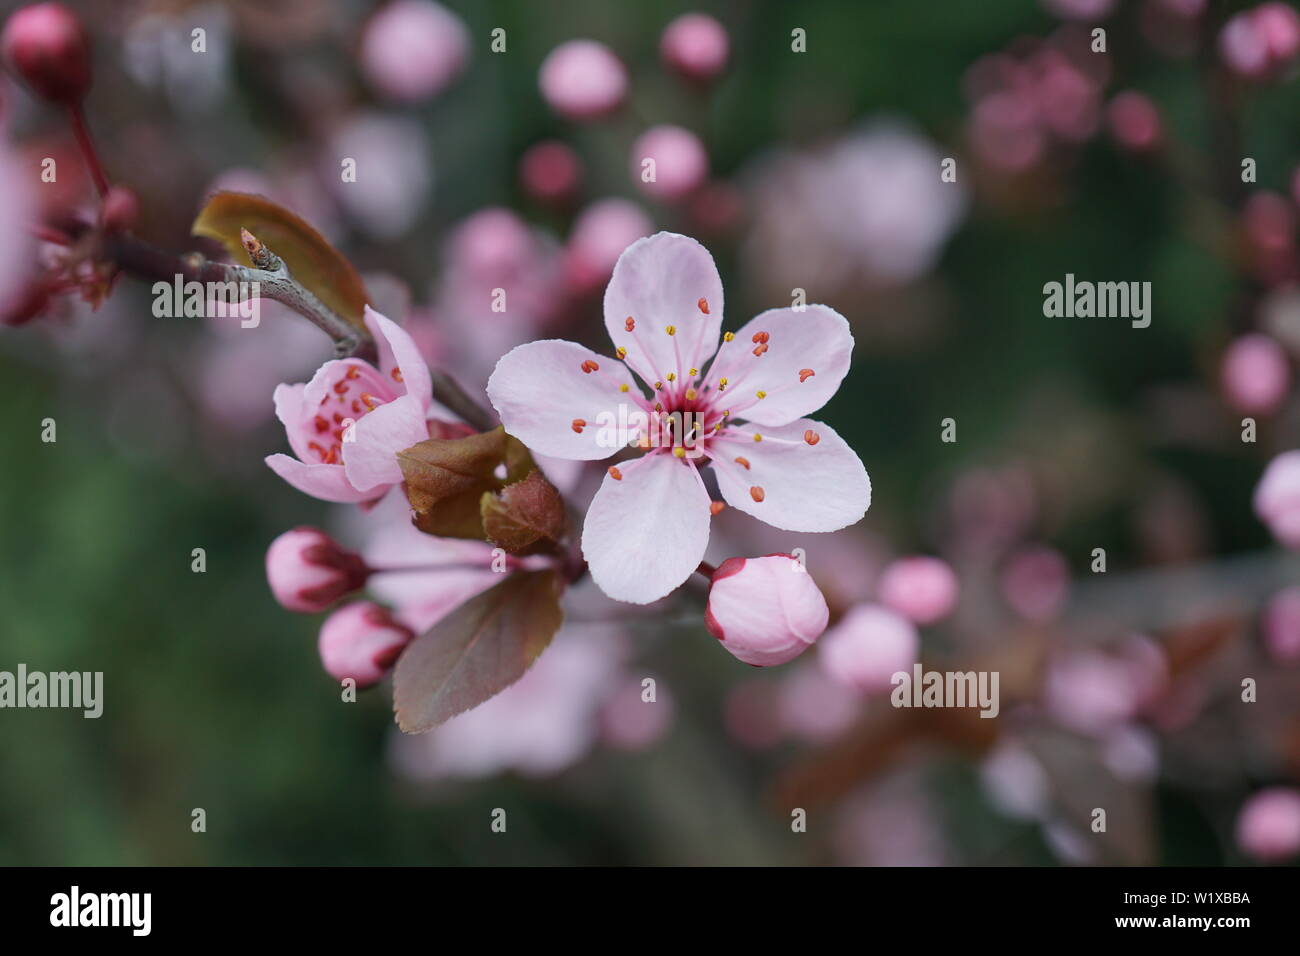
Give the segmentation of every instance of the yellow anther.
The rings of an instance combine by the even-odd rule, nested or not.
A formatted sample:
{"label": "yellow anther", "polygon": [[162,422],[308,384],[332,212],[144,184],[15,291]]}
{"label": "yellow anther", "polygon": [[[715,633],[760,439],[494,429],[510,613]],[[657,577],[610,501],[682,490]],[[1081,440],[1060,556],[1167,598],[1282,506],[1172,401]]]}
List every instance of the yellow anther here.
{"label": "yellow anther", "polygon": [[668,373],[667,380],[670,382],[674,382],[676,379],[676,373]]}
{"label": "yellow anther", "polygon": [[692,367],[689,371],[689,376],[694,377],[698,375],[698,369]]}
{"label": "yellow anther", "polygon": [[681,459],[685,457],[686,451],[683,446],[675,446],[673,449],[673,455],[678,458]]}
{"label": "yellow anther", "polygon": [[688,388],[685,393],[685,398],[688,400],[694,400],[697,395],[696,389],[692,388]]}
{"label": "yellow anther", "polygon": [[734,338],[734,332],[728,331],[723,336],[725,342],[731,342]]}
{"label": "yellow anther", "polygon": [[756,397],[761,400],[765,398],[767,393],[761,389],[756,392]]}
{"label": "yellow anther", "polygon": [[753,433],[753,442],[762,442],[762,435],[758,433]]}
{"label": "yellow anther", "polygon": [[676,329],[674,325],[668,325],[665,330],[667,334],[671,336],[675,335]]}
{"label": "yellow anther", "polygon": [[618,347],[616,351],[619,358],[622,359],[626,357],[627,351],[626,347]]}
{"label": "yellow anther", "polygon": [[656,381],[653,386],[655,390],[659,390],[663,388],[663,382],[660,381]]}
{"label": "yellow anther", "polygon": [[619,386],[619,391],[626,394],[629,390],[629,385],[625,383]]}

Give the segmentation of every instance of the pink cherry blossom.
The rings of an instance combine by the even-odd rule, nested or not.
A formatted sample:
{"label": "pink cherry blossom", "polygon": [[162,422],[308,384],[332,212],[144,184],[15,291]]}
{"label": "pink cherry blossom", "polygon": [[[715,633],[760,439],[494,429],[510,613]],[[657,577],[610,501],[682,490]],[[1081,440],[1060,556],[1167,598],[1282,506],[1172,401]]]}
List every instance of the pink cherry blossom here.
{"label": "pink cherry blossom", "polygon": [[1159,112],[1150,98],[1139,92],[1129,90],[1117,94],[1107,106],[1107,119],[1112,135],[1120,146],[1138,153],[1159,146],[1162,134],[1162,124]]}
{"label": "pink cherry blossom", "polygon": [[268,581],[276,598],[286,609],[303,613],[315,613],[364,586],[369,570],[360,556],[345,550],[321,530],[308,527],[299,527],[281,534],[268,549],[265,562]]}
{"label": "pink cherry blossom", "polygon": [[367,23],[362,38],[359,56],[362,73],[374,88],[391,99],[407,102],[419,101],[436,95],[462,71],[468,58],[469,37],[466,28],[458,17],[439,4],[426,0],[395,0],[379,9]]}
{"label": "pink cherry blossom", "polygon": [[1284,349],[1270,336],[1260,333],[1251,333],[1235,340],[1224,354],[1221,376],[1224,393],[1234,409],[1249,414],[1269,414],[1276,411],[1285,399],[1291,383],[1290,365]]}
{"label": "pink cherry blossom", "polygon": [[543,97],[557,113],[574,120],[589,120],[609,114],[623,101],[627,87],[627,73],[622,63],[606,45],[595,41],[580,39],[569,41],[555,48],[542,63],[539,74],[539,84]]}
{"label": "pink cherry blossom", "polygon": [[712,80],[726,67],[729,51],[729,37],[724,27],[713,17],[699,13],[688,13],[674,19],[665,29],[661,37],[660,48],[661,57],[668,66],[689,80],[700,82]]}
{"label": "pink cherry blossom", "polygon": [[878,692],[889,689],[894,674],[901,671],[910,672],[919,655],[919,637],[912,623],[892,610],[874,604],[862,604],[854,607],[826,634],[820,645],[819,660],[827,675],[845,685],[866,692]]}
{"label": "pink cherry blossom", "polygon": [[645,750],[663,737],[671,727],[675,705],[673,696],[662,679],[655,678],[654,700],[646,700],[644,676],[633,676],[626,679],[608,696],[600,711],[600,722],[603,740],[608,746],[627,751]]}
{"label": "pink cherry blossom", "polygon": [[291,485],[314,497],[337,502],[361,502],[379,498],[403,479],[396,454],[429,437],[427,417],[433,399],[430,374],[411,337],[392,321],[367,307],[364,320],[379,348],[379,368],[356,358],[327,361],[307,384],[279,385],[273,393],[277,416],[286,429],[289,443],[297,458],[280,453],[266,457],[266,463]]}
{"label": "pink cherry blossom", "polygon": [[638,239],[649,236],[654,230],[653,222],[641,206],[626,199],[611,198],[597,201],[585,208],[575,219],[566,245],[565,258],[566,281],[574,292],[585,295],[607,282],[619,257],[626,248]]}
{"label": "pink cherry blossom", "polygon": [[[631,175],[638,186],[649,195],[670,202],[682,199],[702,184],[708,176],[708,156],[703,144],[696,135],[683,127],[668,124],[653,127],[641,135],[633,145],[630,156]],[[648,182],[644,173],[646,160],[654,160],[654,179]]]}
{"label": "pink cherry blossom", "polygon": [[698,469],[708,459],[726,503],[785,531],[829,532],[859,521],[870,504],[870,480],[855,452],[827,425],[802,417],[828,402],[849,369],[853,340],[845,317],[823,305],[768,310],[719,342],[724,293],[714,260],[700,243],[682,235],[660,233],[635,243],[620,256],[604,298],[605,323],[621,362],[568,341],[545,340],[519,346],[500,359],[488,383],[488,394],[508,432],[536,451],[559,458],[597,461],[633,443],[647,453],[609,468],[588,510],[581,545],[595,582],[611,598],[647,604],[671,592],[694,571],[704,556],[710,533],[711,498]]}
{"label": "pink cherry blossom", "polygon": [[913,556],[900,559],[888,566],[882,574],[878,587],[881,602],[919,624],[929,624],[941,619],[950,613],[957,600],[959,585],[955,574],[947,563],[937,558],[924,556]]}
{"label": "pink cherry blossom", "polygon": [[829,618],[829,609],[817,585],[803,567],[790,555],[776,554],[757,558],[731,558],[721,564],[712,576],[705,616],[707,629],[735,658],[755,666],[774,666],[788,662],[812,645],[824,630]]}
{"label": "pink cherry blossom", "polygon": [[386,609],[371,602],[361,601],[342,606],[323,622],[319,636],[318,647],[323,666],[327,672],[340,681],[350,678],[355,680],[358,688],[371,686],[383,678],[414,635],[410,629],[395,621]]}
{"label": "pink cherry blossom", "polygon": [[1300,451],[1292,450],[1277,456],[1268,466],[1254,492],[1254,509],[1259,518],[1267,525],[1276,539],[1288,548],[1300,549]]}
{"label": "pink cherry blossom", "polygon": [[1300,854],[1300,792],[1292,788],[1277,786],[1264,789],[1252,795],[1241,808],[1236,825],[1237,842],[1243,852],[1263,862],[1280,862]]}
{"label": "pink cherry blossom", "polygon": [[520,181],[526,191],[537,199],[547,202],[560,202],[570,199],[576,191],[582,176],[582,164],[574,150],[566,144],[553,140],[548,140],[536,144],[528,149],[520,159],[519,168]]}

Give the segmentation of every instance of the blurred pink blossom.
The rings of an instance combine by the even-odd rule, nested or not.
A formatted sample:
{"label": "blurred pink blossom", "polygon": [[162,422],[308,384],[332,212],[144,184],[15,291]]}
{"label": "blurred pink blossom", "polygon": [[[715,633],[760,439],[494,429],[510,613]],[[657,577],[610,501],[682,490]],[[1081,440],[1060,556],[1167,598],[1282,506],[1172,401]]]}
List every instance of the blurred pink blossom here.
{"label": "blurred pink blossom", "polygon": [[707,14],[689,13],[677,17],[665,28],[660,41],[660,53],[665,63],[687,79],[698,82],[707,82],[717,77],[725,68],[729,53],[729,38],[723,25]]}
{"label": "blurred pink blossom", "polygon": [[750,272],[775,289],[847,287],[868,279],[893,285],[914,281],[931,268],[962,217],[967,202],[962,185],[942,182],[938,174],[943,156],[931,142],[903,124],[881,121],[817,151],[779,151],[760,160],[746,178],[752,224],[743,250]]}
{"label": "blurred pink blossom", "polygon": [[780,682],[777,694],[777,700],[782,728],[789,734],[813,744],[823,743],[832,739],[851,726],[861,711],[861,698],[855,691],[828,676],[823,669],[814,664],[799,664]]}
{"label": "blurred pink blossom", "polygon": [[[662,200],[672,202],[682,199],[702,184],[708,176],[708,156],[702,143],[696,135],[683,127],[672,125],[661,125],[650,128],[635,141],[630,154],[630,169],[634,182],[647,194]],[[654,179],[646,182],[646,162],[653,159]]]}
{"label": "blurred pink blossom", "polygon": [[[321,160],[323,180],[331,184],[338,203],[364,232],[376,239],[393,239],[406,233],[417,220],[432,189],[433,165],[429,145],[422,126],[412,119],[375,112],[358,112],[335,131]],[[355,161],[355,179],[343,179],[341,163],[347,160]]]}
{"label": "blurred pink blossom", "polygon": [[579,39],[566,42],[551,51],[540,66],[539,85],[543,96],[552,109],[561,115],[573,120],[590,120],[609,114],[621,104],[627,89],[627,72],[622,63],[606,45],[591,40]]}
{"label": "blurred pink blossom", "polygon": [[1164,656],[1152,642],[1141,638],[1131,640],[1115,651],[1084,649],[1071,650],[1058,655],[1049,665],[1044,684],[1044,697],[1049,714],[1062,725],[1082,733],[1103,736],[1111,733],[1136,716],[1164,690],[1168,675]]}
{"label": "blurred pink blossom", "polygon": [[382,94],[396,101],[414,102],[433,97],[444,89],[463,69],[469,56],[469,35],[461,20],[441,5],[430,0],[393,0],[380,8],[367,22],[362,35],[359,56],[361,71],[372,87]]}
{"label": "blurred pink blossom", "polygon": [[1107,119],[1112,136],[1120,146],[1135,152],[1143,152],[1154,148],[1160,144],[1162,136],[1162,123],[1159,112],[1152,100],[1144,94],[1128,89],[1116,95],[1107,106]]}
{"label": "blurred pink blossom", "polygon": [[1265,644],[1273,659],[1280,663],[1289,664],[1300,662],[1300,586],[1292,586],[1281,591],[1272,597],[1264,612],[1262,626]]}
{"label": "blurred pink blossom", "polygon": [[899,672],[911,673],[912,666],[919,658],[919,637],[913,624],[896,612],[877,605],[862,604],[853,608],[825,634],[820,643],[818,659],[826,673],[841,684],[868,693],[884,691],[890,687],[893,675]]}
{"label": "blurred pink blossom", "polygon": [[1288,548],[1300,548],[1300,451],[1293,450],[1283,453],[1272,460],[1265,470],[1254,492],[1253,503],[1256,514],[1269,528],[1276,539]]}
{"label": "blurred pink blossom", "polygon": [[1276,786],[1257,791],[1243,804],[1236,822],[1236,837],[1238,845],[1243,852],[1261,862],[1281,862],[1300,854],[1300,792],[1293,788]]}
{"label": "blurred pink blossom", "polygon": [[1285,351],[1274,339],[1261,333],[1252,333],[1240,337],[1233,341],[1224,354],[1221,377],[1225,396],[1234,409],[1247,414],[1270,414],[1277,411],[1285,400],[1291,384],[1291,370]]}
{"label": "blurred pink blossom", "polygon": [[529,148],[520,159],[519,172],[520,181],[526,191],[537,200],[554,203],[563,202],[573,197],[577,190],[582,176],[582,166],[577,154],[567,144],[554,140],[548,140],[536,144]]}
{"label": "blurred pink blossom", "polygon": [[1292,63],[1300,49],[1300,16],[1292,7],[1280,2],[1269,2],[1236,14],[1225,24],[1219,37],[1219,52],[1225,64],[1237,73],[1250,78],[1259,78],[1278,72]]}
{"label": "blurred pink blossom", "polygon": [[585,208],[574,221],[565,250],[565,272],[568,283],[576,294],[585,295],[604,285],[608,280],[619,257],[625,249],[638,239],[648,236],[654,232],[654,224],[642,207],[628,200],[613,198],[596,201]]}
{"label": "blurred pink blossom", "polygon": [[10,151],[6,143],[0,141],[0,317],[4,316],[22,297],[33,275],[35,264],[35,247],[28,230],[35,222],[36,208],[28,187],[33,177],[22,168],[20,159]]}
{"label": "blurred pink blossom", "polygon": [[933,623],[948,615],[956,604],[959,588],[959,583],[951,567],[940,559],[927,556],[912,556],[898,559],[889,565],[882,574],[878,587],[881,602],[918,624],[924,625]]}

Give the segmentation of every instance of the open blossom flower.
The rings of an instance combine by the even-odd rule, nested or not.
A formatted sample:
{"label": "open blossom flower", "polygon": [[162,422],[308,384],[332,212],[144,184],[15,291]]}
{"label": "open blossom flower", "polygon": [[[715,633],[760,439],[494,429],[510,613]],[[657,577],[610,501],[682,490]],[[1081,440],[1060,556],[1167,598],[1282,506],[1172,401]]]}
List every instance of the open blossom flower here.
{"label": "open blossom flower", "polygon": [[266,463],[291,485],[314,497],[333,502],[358,502],[377,499],[402,480],[397,453],[429,437],[427,418],[432,399],[431,376],[413,340],[396,324],[368,307],[364,319],[378,346],[379,369],[357,358],[327,361],[307,384],[279,385],[273,393],[277,416],[285,426],[290,444],[297,457],[277,453],[266,458]]}
{"label": "open blossom flower", "polygon": [[672,592],[698,567],[708,544],[712,503],[699,469],[709,462],[726,503],[785,531],[830,532],[859,521],[870,504],[870,480],[856,453],[828,426],[803,417],[828,402],[848,370],[853,342],[846,319],[822,305],[768,310],[719,342],[724,294],[713,259],[700,243],[685,236],[661,232],[631,245],[618,260],[604,299],[605,323],[620,360],[609,359],[578,344],[559,340],[536,341],[515,348],[498,362],[487,389],[507,431],[537,452],[559,458],[597,461],[632,443],[646,454],[609,468],[586,516],[581,546],[595,582],[610,598],[646,604]]}

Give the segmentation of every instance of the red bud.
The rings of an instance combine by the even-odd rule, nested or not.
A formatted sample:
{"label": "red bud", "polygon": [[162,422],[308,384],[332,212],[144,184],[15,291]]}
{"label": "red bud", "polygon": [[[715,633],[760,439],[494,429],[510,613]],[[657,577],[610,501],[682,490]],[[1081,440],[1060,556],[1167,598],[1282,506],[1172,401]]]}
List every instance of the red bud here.
{"label": "red bud", "polygon": [[83,98],[90,85],[90,51],[86,33],[78,17],[62,4],[50,2],[24,7],[11,15],[5,26],[0,44],[4,58],[10,69],[43,98],[64,105],[75,105]]}

